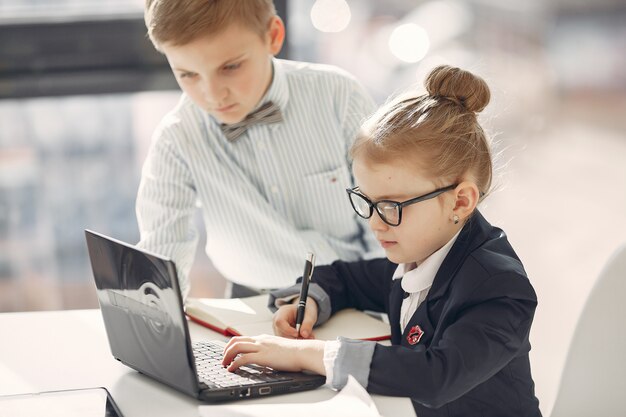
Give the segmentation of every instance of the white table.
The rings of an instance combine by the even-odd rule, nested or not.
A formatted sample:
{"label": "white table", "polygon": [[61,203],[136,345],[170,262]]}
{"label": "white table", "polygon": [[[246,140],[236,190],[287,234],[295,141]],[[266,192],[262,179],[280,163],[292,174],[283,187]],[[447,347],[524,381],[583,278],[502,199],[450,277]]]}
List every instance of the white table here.
{"label": "white table", "polygon": [[[7,313],[0,314],[0,395],[16,394],[30,392],[104,386],[110,391],[125,417],[162,416],[199,417],[198,407],[206,404],[144,376],[113,359],[110,350],[99,309],[66,311]],[[326,386],[312,391],[248,400],[241,403],[274,403],[319,401],[331,398],[335,393]],[[416,415],[409,399],[373,395],[373,398],[381,414],[388,417]],[[221,335],[190,322],[189,327],[192,340],[226,339]]]}

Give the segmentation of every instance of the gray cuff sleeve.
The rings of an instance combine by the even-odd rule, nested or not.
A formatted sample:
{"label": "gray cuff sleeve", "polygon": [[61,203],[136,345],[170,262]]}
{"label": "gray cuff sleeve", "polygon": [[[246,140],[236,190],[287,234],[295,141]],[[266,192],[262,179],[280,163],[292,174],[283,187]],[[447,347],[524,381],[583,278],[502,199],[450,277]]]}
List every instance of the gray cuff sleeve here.
{"label": "gray cuff sleeve", "polygon": [[377,342],[357,340],[340,337],[338,339],[341,344],[333,368],[333,379],[330,386],[334,389],[340,389],[344,387],[348,380],[348,375],[352,375],[364,388],[367,388],[371,363]]}
{"label": "gray cuff sleeve", "polygon": [[[327,293],[318,284],[311,282],[308,291],[308,296],[314,299],[318,306],[318,318],[314,326],[316,326],[326,322],[330,318],[331,312],[331,308],[330,299]],[[274,290],[269,293],[268,308],[275,313],[278,308],[277,301],[281,299],[300,294],[301,284],[296,284],[290,287]]]}

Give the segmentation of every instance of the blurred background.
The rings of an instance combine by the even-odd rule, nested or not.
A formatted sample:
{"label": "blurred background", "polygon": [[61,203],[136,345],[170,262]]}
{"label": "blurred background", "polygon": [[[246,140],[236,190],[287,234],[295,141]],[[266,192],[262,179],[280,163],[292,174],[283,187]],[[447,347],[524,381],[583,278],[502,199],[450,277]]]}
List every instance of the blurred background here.
{"label": "blurred background", "polygon": [[[484,77],[492,88],[492,101],[480,118],[494,140],[498,166],[497,190],[481,208],[491,222],[504,228],[523,261],[540,300],[531,336],[533,369],[542,411],[549,416],[571,335],[585,299],[612,251],[626,239],[626,2],[618,0],[470,0],[466,1],[444,0],[276,0],[279,15],[287,22],[287,43],[280,57],[338,65],[356,75],[380,105],[390,95],[409,87],[420,88],[425,74],[435,65],[446,63],[466,68]],[[98,308],[82,230],[87,227],[132,243],[139,241],[134,206],[141,167],[154,127],[178,100],[179,92],[164,57],[155,52],[146,37],[142,14],[144,0],[0,0],[0,312]],[[191,295],[221,297],[225,283],[203,253],[201,241],[193,270]]]}

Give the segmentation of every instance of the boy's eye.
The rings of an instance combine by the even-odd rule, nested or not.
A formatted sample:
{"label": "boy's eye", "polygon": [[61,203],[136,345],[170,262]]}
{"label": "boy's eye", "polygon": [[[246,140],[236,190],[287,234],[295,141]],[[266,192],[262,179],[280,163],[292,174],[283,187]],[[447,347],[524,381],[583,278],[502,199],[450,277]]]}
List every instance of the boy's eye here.
{"label": "boy's eye", "polygon": [[229,71],[235,70],[239,68],[241,65],[241,63],[239,62],[237,63],[230,64],[223,66],[224,70]]}
{"label": "boy's eye", "polygon": [[180,73],[179,77],[182,79],[183,78],[191,78],[197,75],[197,74],[190,72],[183,72],[185,73]]}

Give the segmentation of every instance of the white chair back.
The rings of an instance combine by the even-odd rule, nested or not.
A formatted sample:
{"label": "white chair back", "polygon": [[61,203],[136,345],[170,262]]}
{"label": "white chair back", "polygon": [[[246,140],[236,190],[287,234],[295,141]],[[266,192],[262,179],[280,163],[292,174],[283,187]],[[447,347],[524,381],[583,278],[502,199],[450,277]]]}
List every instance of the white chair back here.
{"label": "white chair back", "polygon": [[587,300],[577,324],[570,346],[559,389],[551,417],[613,417],[626,416],[626,243],[613,254],[602,271]]}

